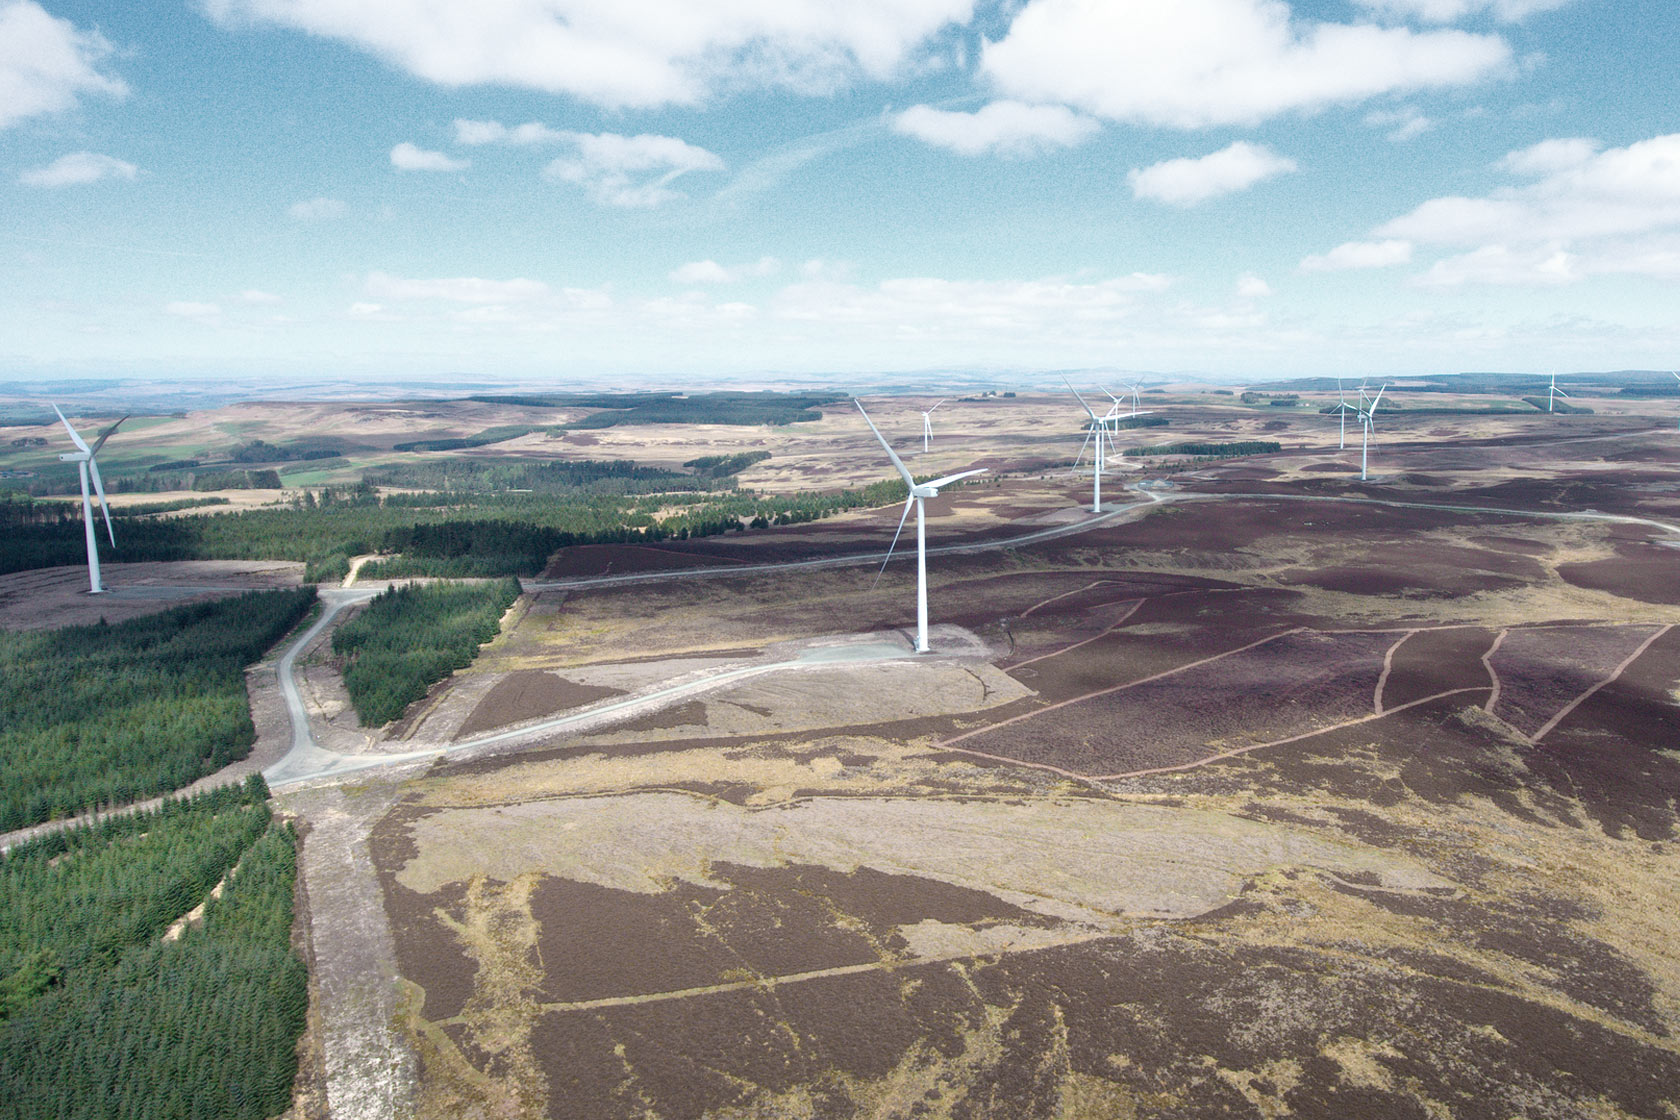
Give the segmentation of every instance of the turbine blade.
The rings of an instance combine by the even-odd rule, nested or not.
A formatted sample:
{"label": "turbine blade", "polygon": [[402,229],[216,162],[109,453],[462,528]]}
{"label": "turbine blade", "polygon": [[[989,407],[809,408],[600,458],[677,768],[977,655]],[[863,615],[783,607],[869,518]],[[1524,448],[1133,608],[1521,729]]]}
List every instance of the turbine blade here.
{"label": "turbine blade", "polygon": [[942,477],[919,485],[936,490],[962,479],[987,472],[988,468],[977,468]]}
{"label": "turbine blade", "polygon": [[948,398],[942,398],[933,405],[927,410],[926,410],[928,414],[935,410],[948,400]]}
{"label": "turbine blade", "polygon": [[872,584],[872,591],[878,584],[879,580],[884,573],[886,567],[890,560],[899,538],[911,507],[915,499],[912,497],[907,499],[900,521],[884,558],[881,568],[878,572],[875,580]]}
{"label": "turbine blade", "polygon": [[915,483],[912,475],[878,430],[857,398],[853,398],[854,402],[868,425],[909,487],[914,487]]}
{"label": "turbine blade", "polygon": [[1373,414],[1376,410],[1386,390],[1387,386],[1386,384],[1380,388],[1378,393],[1371,403],[1371,410]]}
{"label": "turbine blade", "polygon": [[96,460],[89,456],[88,467],[107,527],[109,540],[114,548],[114,534],[109,509]]}
{"label": "turbine blade", "polygon": [[1077,465],[1082,459],[1085,452],[1091,441],[1092,436],[1097,430],[1096,426],[1087,430],[1087,435],[1075,460],[1074,468],[1077,469]]}
{"label": "turbine blade", "polygon": [[53,408],[69,434],[76,447],[83,452],[89,452],[90,450],[87,444],[79,434],[70,424],[56,404],[52,404]]}
{"label": "turbine blade", "polygon": [[106,441],[131,414],[126,414],[103,432],[89,450],[91,455],[97,453]]}
{"label": "turbine blade", "polygon": [[1092,419],[1100,421],[1101,418],[1092,410],[1090,406],[1065,377],[1063,377],[1064,382],[1079,402],[1085,409]]}

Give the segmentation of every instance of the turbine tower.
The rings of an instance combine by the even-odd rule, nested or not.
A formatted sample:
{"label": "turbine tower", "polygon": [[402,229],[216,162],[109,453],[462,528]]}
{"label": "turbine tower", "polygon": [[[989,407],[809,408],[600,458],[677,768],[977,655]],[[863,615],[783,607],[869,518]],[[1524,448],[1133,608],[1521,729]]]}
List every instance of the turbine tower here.
{"label": "turbine tower", "polygon": [[92,506],[89,490],[90,474],[93,487],[98,495],[111,543],[114,548],[114,532],[96,458],[98,452],[105,442],[128,417],[124,416],[99,436],[95,443],[90,447],[54,403],[53,407],[78,451],[59,454],[60,461],[78,463],[84,516],[84,525],[90,584],[90,593],[97,594],[104,591],[101,581]]}
{"label": "turbine tower", "polygon": [[1366,404],[1365,393],[1361,388],[1361,405],[1358,411],[1363,431],[1361,465],[1361,481],[1367,481],[1367,467],[1369,442],[1374,430],[1374,415],[1387,386],[1386,384],[1379,389],[1378,394]]}
{"label": "turbine tower", "polygon": [[931,413],[947,401],[943,397],[929,408],[922,412],[923,422],[924,455],[928,452],[932,432],[931,425]]}
{"label": "turbine tower", "polygon": [[1100,481],[1104,468],[1104,447],[1105,437],[1111,440],[1109,423],[1112,418],[1112,409],[1108,416],[1099,416],[1064,377],[1064,382],[1088,414],[1092,425],[1075,461],[1075,468],[1085,449],[1095,439],[1092,513],[1101,513],[1101,500]]}
{"label": "turbine tower", "polygon": [[1346,413],[1348,409],[1345,399],[1345,395],[1342,385],[1342,379],[1338,377],[1338,397],[1339,401],[1338,410],[1340,422],[1339,450],[1345,450],[1345,441]]}
{"label": "turbine tower", "polygon": [[1566,399],[1571,399],[1569,394],[1563,390],[1557,387],[1555,379],[1555,372],[1550,375],[1550,380],[1547,400],[1548,404],[1547,409],[1548,413],[1552,413],[1555,398],[1560,396]]}
{"label": "turbine tower", "polygon": [[854,402],[871,430],[906,483],[909,493],[899,524],[882,565],[883,572],[891,557],[913,502],[917,516],[917,620],[916,653],[929,652],[927,633],[928,623],[924,499],[937,496],[941,488],[965,478],[985,472],[986,468],[974,469],[943,477],[924,483],[917,483],[902,461],[872,422],[860,401],[854,398]]}

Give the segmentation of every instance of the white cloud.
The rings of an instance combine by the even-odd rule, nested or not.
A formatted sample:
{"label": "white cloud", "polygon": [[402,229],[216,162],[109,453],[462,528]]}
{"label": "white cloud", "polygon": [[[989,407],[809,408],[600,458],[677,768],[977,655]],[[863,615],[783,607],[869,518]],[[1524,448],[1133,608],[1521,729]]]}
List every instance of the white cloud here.
{"label": "white cloud", "polygon": [[31,186],[51,188],[92,183],[105,179],[135,180],[139,170],[134,164],[103,154],[82,151],[65,155],[46,166],[25,171],[19,175],[19,182]]}
{"label": "white cloud", "polygon": [[1236,293],[1239,298],[1245,300],[1253,300],[1267,297],[1272,294],[1272,289],[1269,284],[1260,277],[1251,273],[1240,276],[1236,284]]}
{"label": "white cloud", "polygon": [[1508,22],[1519,21],[1534,13],[1551,10],[1565,6],[1572,0],[1358,0],[1365,7],[1382,14],[1437,23],[1455,22],[1469,16],[1490,13],[1497,19]]}
{"label": "white cloud", "polygon": [[988,153],[1027,157],[1056,148],[1076,146],[1098,130],[1099,124],[1060,105],[1030,105],[1015,101],[995,101],[972,113],[946,111],[919,104],[891,118],[893,130],[970,157]]}
{"label": "white cloud", "polygon": [[221,315],[221,307],[215,303],[194,301],[174,301],[165,305],[164,310],[169,315],[192,320],[203,321],[213,319]]}
{"label": "white cloud", "polygon": [[1383,110],[1369,112],[1364,119],[1365,124],[1374,128],[1387,128],[1386,138],[1391,142],[1400,143],[1411,140],[1434,127],[1435,122],[1411,106],[1400,110],[1389,111]]}
{"label": "white cloud", "polygon": [[245,289],[240,294],[240,299],[244,302],[249,304],[266,305],[277,304],[283,301],[280,296],[259,289]]}
{"label": "white cloud", "polygon": [[1542,141],[1527,148],[1510,153],[1496,164],[1502,169],[1524,177],[1537,177],[1581,166],[1590,160],[1603,147],[1599,141],[1589,138],[1561,138]]}
{"label": "white cloud", "polygon": [[350,304],[346,313],[353,319],[391,321],[396,317],[387,314],[383,305],[374,302],[358,301]]}
{"label": "white cloud", "polygon": [[75,107],[81,94],[99,94],[120,98],[126,96],[129,89],[121,79],[101,72],[100,66],[114,49],[98,31],[80,31],[71,21],[55,18],[32,0],[17,0],[0,4],[0,130],[30,117],[64,111]]}
{"label": "white cloud", "polygon": [[1179,206],[1193,206],[1213,198],[1243,190],[1267,178],[1297,170],[1296,161],[1276,154],[1266,147],[1239,141],[1204,157],[1172,159],[1129,172],[1127,178],[1135,197],[1149,198]]}
{"label": "white cloud", "polygon": [[779,271],[780,263],[776,258],[767,256],[753,262],[727,268],[710,259],[686,263],[669,272],[669,280],[683,285],[735,283],[745,279],[767,277]]}
{"label": "white cloud", "polygon": [[454,124],[457,143],[474,146],[496,143],[524,146],[558,143],[564,141],[572,134],[550,128],[538,122],[531,122],[511,128],[496,121],[480,121],[457,119]]}
{"label": "white cloud", "polygon": [[399,170],[414,171],[450,172],[463,170],[470,166],[470,161],[452,158],[441,152],[422,149],[407,141],[394,145],[390,153],[390,163]]}
{"label": "white cloud", "polygon": [[1416,281],[1419,285],[1429,287],[1456,287],[1468,284],[1507,286],[1555,286],[1572,283],[1580,278],[1579,257],[1556,245],[1523,250],[1513,250],[1504,245],[1489,245],[1470,252],[1438,261]]}
{"label": "white cloud", "polygon": [[1485,197],[1446,197],[1429,200],[1412,211],[1377,228],[1376,235],[1444,245],[1522,245],[1634,234],[1680,225],[1680,136],[1680,132],[1638,142],[1625,147],[1594,153],[1591,140],[1549,141],[1507,156],[1499,166],[1538,178],[1534,183],[1497,190]]}
{"label": "white cloud", "polygon": [[366,276],[365,287],[368,294],[377,298],[397,301],[420,300],[437,300],[484,305],[518,303],[540,300],[550,295],[550,287],[541,281],[519,278],[502,281],[471,277],[431,279],[410,279],[376,271]]}
{"label": "white cloud", "polygon": [[805,93],[828,93],[860,78],[883,80],[902,70],[928,38],[947,25],[967,23],[974,0],[737,0],[725,3],[698,3],[693,0],[505,0],[492,4],[439,3],[434,0],[200,0],[209,15],[226,24],[257,22],[287,26],[356,45],[419,77],[446,86],[501,85],[568,94],[605,106],[625,108],[698,103],[717,92],[738,88],[786,88]]}
{"label": "white cloud", "polygon": [[1034,103],[1060,102],[1108,119],[1181,128],[1256,123],[1289,111],[1308,112],[1379,95],[1463,85],[1502,73],[1512,65],[1512,50],[1501,37],[1451,30],[1416,32],[1408,28],[1297,21],[1282,0],[1176,0],[1172,3],[1123,3],[1100,0],[1029,0],[1001,40],[984,45],[981,71],[1003,94]]}
{"label": "white cloud", "polygon": [[545,177],[583,186],[599,204],[626,207],[650,207],[684,196],[668,187],[678,176],[695,171],[722,171],[724,162],[711,152],[672,137],[646,134],[628,137],[612,133],[566,133],[565,140],[575,147],[573,154],[561,156],[549,163],[544,171]]}
{"label": "white cloud", "polygon": [[1407,263],[1412,259],[1413,246],[1410,242],[1396,239],[1377,242],[1365,241],[1342,243],[1327,253],[1310,255],[1303,259],[1299,267],[1304,271],[1334,271],[1383,268]]}
{"label": "white cloud", "polygon": [[315,221],[332,219],[342,216],[346,211],[346,204],[341,200],[323,197],[296,202],[288,208],[288,214],[293,218],[300,221]]}

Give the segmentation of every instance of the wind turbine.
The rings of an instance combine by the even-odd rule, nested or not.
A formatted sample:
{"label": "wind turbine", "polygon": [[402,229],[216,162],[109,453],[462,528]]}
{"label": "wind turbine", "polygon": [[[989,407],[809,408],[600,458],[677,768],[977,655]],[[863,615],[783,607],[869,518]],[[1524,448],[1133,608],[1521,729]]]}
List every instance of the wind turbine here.
{"label": "wind turbine", "polygon": [[924,499],[937,496],[941,488],[965,478],[986,472],[986,468],[980,468],[942,477],[925,483],[918,483],[870,419],[861,402],[854,398],[854,403],[910,490],[899,524],[882,565],[883,572],[890,559],[913,502],[917,512],[917,620],[916,653],[929,652],[927,635],[928,623]]}
{"label": "wind turbine", "polygon": [[1361,405],[1358,412],[1363,431],[1361,466],[1361,481],[1367,481],[1367,463],[1369,442],[1374,430],[1374,415],[1383,394],[1386,390],[1386,384],[1379,389],[1378,394],[1366,404],[1365,391],[1361,387]]}
{"label": "wind turbine", "polygon": [[1346,413],[1348,409],[1345,399],[1345,395],[1342,385],[1342,379],[1337,377],[1339,402],[1338,411],[1340,419],[1340,427],[1339,450],[1345,450],[1345,441]]}
{"label": "wind turbine", "polygon": [[1075,461],[1075,467],[1094,437],[1096,443],[1094,463],[1092,513],[1101,513],[1100,490],[1100,481],[1104,468],[1104,447],[1105,437],[1111,440],[1109,423],[1113,416],[1112,409],[1108,416],[1099,416],[1064,377],[1064,382],[1088,414],[1092,425]]}
{"label": "wind turbine", "polygon": [[98,495],[111,543],[114,548],[114,532],[96,458],[97,453],[105,442],[128,417],[124,416],[99,436],[95,443],[90,447],[54,404],[54,409],[78,450],[74,452],[60,454],[61,461],[78,463],[79,470],[91,593],[96,594],[104,592],[101,580],[89,486],[90,474],[94,489]]}
{"label": "wind turbine", "polygon": [[1680,371],[1671,371],[1672,376],[1676,378],[1677,382],[1680,382]]}
{"label": "wind turbine", "polygon": [[1571,399],[1569,394],[1556,386],[1555,377],[1555,372],[1550,375],[1550,380],[1548,394],[1548,405],[1547,409],[1548,413],[1553,413],[1553,405],[1555,397],[1561,396],[1566,399]]}
{"label": "wind turbine", "polygon": [[928,409],[922,412],[923,420],[924,455],[928,452],[932,432],[931,425],[931,413],[948,400],[942,398]]}

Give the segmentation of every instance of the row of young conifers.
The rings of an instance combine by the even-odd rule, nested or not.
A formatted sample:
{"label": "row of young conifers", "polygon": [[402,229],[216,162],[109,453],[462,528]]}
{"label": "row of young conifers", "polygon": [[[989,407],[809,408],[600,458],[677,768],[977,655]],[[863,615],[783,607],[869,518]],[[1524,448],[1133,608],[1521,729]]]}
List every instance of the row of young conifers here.
{"label": "row of young conifers", "polygon": [[[0,1118],[254,1118],[275,1116],[289,1106],[308,1001],[306,968],[291,948],[296,834],[274,819],[261,776],[137,813],[111,814],[16,845],[0,858]],[[255,738],[243,673],[310,613],[317,591],[310,586],[184,606],[122,623],[0,635],[0,824],[9,829],[91,810],[108,810],[186,785],[247,755]],[[387,591],[335,635],[348,689],[364,723],[386,723],[450,672],[467,664],[520,592],[515,579],[469,584],[439,583]]]}
{"label": "row of young conifers", "polygon": [[84,1118],[254,1120],[277,1115],[289,1107],[297,1065],[296,1045],[307,1015],[307,972],[291,945],[296,840],[291,826],[274,820],[260,776],[245,782],[90,825],[54,832],[13,848],[0,863],[0,1120],[80,1120]]}

